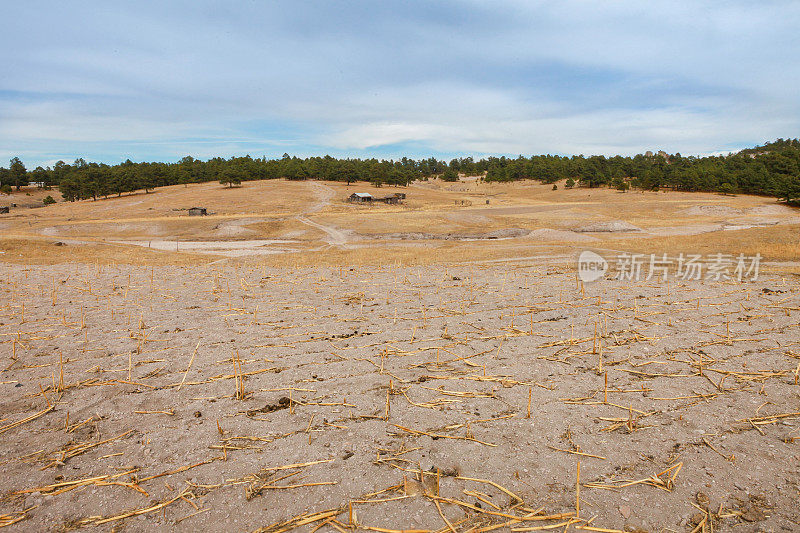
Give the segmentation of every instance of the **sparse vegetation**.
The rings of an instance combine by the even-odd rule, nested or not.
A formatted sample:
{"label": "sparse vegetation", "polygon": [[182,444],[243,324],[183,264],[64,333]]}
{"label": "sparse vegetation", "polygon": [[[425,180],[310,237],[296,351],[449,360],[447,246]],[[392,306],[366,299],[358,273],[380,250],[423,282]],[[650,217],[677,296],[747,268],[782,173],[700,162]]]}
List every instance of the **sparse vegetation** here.
{"label": "sparse vegetation", "polygon": [[[148,526],[167,527],[184,520],[202,530],[211,514],[235,509],[244,531],[278,522],[316,527],[331,519],[387,530],[407,524],[408,509],[432,511],[437,503],[458,531],[494,527],[501,522],[560,530],[590,519],[571,502],[592,501],[592,528],[614,531],[619,526],[619,491],[666,509],[693,509],[687,501],[698,501],[709,509],[696,520],[714,521],[716,531],[747,518],[761,522],[763,504],[722,499],[711,508],[696,479],[712,465],[717,484],[769,453],[769,467],[748,479],[748,488],[760,493],[793,471],[792,434],[784,429],[799,419],[790,393],[795,386],[797,315],[791,299],[800,290],[794,278],[765,277],[757,282],[576,280],[573,260],[586,247],[660,255],[681,253],[760,255],[788,270],[797,259],[800,235],[791,210],[770,198],[673,191],[618,194],[615,189],[580,187],[568,193],[537,183],[428,180],[404,190],[404,205],[353,206],[344,200],[354,191],[345,182],[254,181],[222,191],[216,182],[160,188],[158,193],[54,205],[46,210],[20,210],[0,221],[0,334],[9,340],[4,375],[8,393],[0,423],[7,448],[0,500],[0,525],[17,521],[25,530],[50,530],[54,519],[73,528],[112,524],[132,528],[140,516]],[[506,457],[546,454],[548,475],[571,483],[529,491],[539,471],[527,474]],[[764,213],[780,221],[779,225],[690,235],[723,216],[734,223],[757,222]],[[634,233],[584,234],[577,228],[598,221],[624,218],[643,230]],[[786,493],[769,501],[774,517],[794,508],[794,500]],[[502,235],[515,229],[508,240],[444,238],[459,234]],[[209,217],[186,217],[188,206],[208,207]],[[288,512],[289,502],[303,497],[309,511]],[[437,510],[423,516],[448,532]],[[31,201],[44,202],[46,191],[32,190]],[[763,438],[787,448],[763,450]],[[702,423],[705,435],[698,446],[696,426]],[[735,443],[719,436],[735,428]],[[82,489],[77,512],[70,497]],[[685,226],[689,233],[657,235]]]}

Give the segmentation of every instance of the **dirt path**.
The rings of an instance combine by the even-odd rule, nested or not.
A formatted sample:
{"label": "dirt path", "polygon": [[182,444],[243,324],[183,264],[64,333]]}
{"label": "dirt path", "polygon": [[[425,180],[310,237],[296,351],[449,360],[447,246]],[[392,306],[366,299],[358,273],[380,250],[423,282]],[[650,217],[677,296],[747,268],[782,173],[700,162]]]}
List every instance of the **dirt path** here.
{"label": "dirt path", "polygon": [[296,219],[301,222],[325,232],[330,237],[325,241],[329,244],[334,245],[345,245],[348,240],[347,235],[343,232],[331,226],[320,224],[302,216],[297,216]]}
{"label": "dirt path", "polygon": [[320,230],[327,234],[329,238],[325,240],[328,244],[340,246],[345,245],[348,241],[348,237],[346,233],[334,227],[318,223],[308,219],[305,215],[316,213],[328,206],[335,195],[335,191],[330,187],[321,183],[315,182],[307,182],[317,195],[318,202],[301,214],[295,217],[299,221],[305,224]]}
{"label": "dirt path", "polygon": [[334,189],[324,184],[317,182],[307,182],[317,196],[317,203],[312,206],[301,214],[301,215],[316,213],[328,206],[336,194]]}

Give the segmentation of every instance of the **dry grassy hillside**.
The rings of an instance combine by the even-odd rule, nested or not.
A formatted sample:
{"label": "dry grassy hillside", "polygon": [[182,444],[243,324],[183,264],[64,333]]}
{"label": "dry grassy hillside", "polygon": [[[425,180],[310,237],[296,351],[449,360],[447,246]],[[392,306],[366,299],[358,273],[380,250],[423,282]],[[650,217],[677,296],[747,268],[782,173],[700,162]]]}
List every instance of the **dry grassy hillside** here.
{"label": "dry grassy hillside", "polygon": [[[561,261],[588,247],[605,251],[729,253],[759,254],[790,269],[798,258],[800,211],[780,204],[771,198],[676,192],[620,192],[608,189],[569,189],[531,182],[497,184],[468,179],[454,184],[433,180],[401,189],[334,182],[289,182],[281,180],[245,182],[242,187],[227,188],[215,183],[165,187],[151,192],[55,205],[36,209],[20,207],[0,217],[0,248],[6,261],[60,262],[74,257],[89,261],[146,263],[214,261],[223,258],[257,258],[272,264],[407,263],[490,260],[540,256]],[[367,192],[379,197],[400,191],[408,194],[404,205],[354,205],[345,200],[352,192]],[[27,199],[35,204],[49,191],[22,191],[11,196],[8,201]],[[208,208],[209,217],[189,217],[187,209],[196,206]],[[54,242],[65,244],[68,248],[53,247]]]}

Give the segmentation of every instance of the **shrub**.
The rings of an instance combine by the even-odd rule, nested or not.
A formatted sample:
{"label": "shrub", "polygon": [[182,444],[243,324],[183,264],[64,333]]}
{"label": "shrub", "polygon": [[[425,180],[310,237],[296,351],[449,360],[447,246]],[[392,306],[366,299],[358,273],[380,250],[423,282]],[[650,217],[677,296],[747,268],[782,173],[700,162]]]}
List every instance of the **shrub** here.
{"label": "shrub", "polygon": [[444,172],[440,178],[444,181],[451,182],[455,182],[459,181],[459,176],[453,169],[449,168],[444,171]]}

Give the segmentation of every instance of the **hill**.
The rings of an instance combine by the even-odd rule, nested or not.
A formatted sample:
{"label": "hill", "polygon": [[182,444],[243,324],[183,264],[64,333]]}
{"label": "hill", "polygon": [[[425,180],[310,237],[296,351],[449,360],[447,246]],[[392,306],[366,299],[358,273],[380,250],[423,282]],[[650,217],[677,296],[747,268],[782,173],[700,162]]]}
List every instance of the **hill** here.
{"label": "hill", "polygon": [[309,179],[350,183],[364,181],[377,185],[403,185],[436,177],[457,182],[459,175],[485,176],[486,181],[504,182],[532,179],[548,184],[563,180],[567,186],[579,185],[592,188],[607,186],[623,190],[633,187],[645,190],[672,189],[687,191],[707,191],[754,194],[778,197],[790,202],[800,200],[800,140],[779,140],[729,155],[701,157],[649,152],[631,157],[541,155],[515,158],[493,157],[477,160],[471,157],[453,159],[449,163],[432,158],[418,160],[338,159],[329,156],[300,159],[286,154],[280,159],[253,158],[249,156],[226,159],[217,157],[206,161],[185,157],[176,163],[135,163],[129,160],[117,165],[88,162],[78,158],[72,165],[60,161],[52,167],[27,170],[18,158],[12,158],[8,169],[0,168],[0,188],[20,187],[32,182],[59,188],[64,199],[73,200],[106,197],[140,190],[149,191],[162,186],[216,181],[231,186],[250,180],[279,179],[294,181]]}
{"label": "hill", "polygon": [[[277,179],[250,181],[233,188],[214,183],[176,185],[104,199],[64,202],[36,209],[12,209],[10,214],[0,215],[2,260],[17,262],[62,262],[76,260],[149,264],[216,261],[222,258],[251,258],[271,264],[427,264],[439,262],[494,261],[528,257],[538,261],[570,263],[574,254],[586,248],[647,253],[761,254],[765,260],[787,262],[789,267],[798,259],[800,212],[769,197],[665,190],[621,192],[608,187],[567,189],[561,181],[553,191],[552,185],[529,180],[499,183],[476,179],[453,182],[432,179],[397,188],[354,185],[333,181],[294,181]],[[346,201],[353,192],[369,192],[377,196],[387,195],[402,191],[408,196],[402,205],[356,205]],[[189,207],[206,207],[209,216],[189,216]],[[10,198],[29,198],[24,187]]]}

